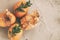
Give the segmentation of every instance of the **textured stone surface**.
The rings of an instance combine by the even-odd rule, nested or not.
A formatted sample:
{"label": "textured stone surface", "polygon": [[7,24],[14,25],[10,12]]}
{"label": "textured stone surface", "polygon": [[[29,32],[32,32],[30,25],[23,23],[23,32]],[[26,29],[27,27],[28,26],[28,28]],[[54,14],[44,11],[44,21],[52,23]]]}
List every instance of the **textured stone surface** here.
{"label": "textured stone surface", "polygon": [[[22,36],[21,40],[60,40],[60,0],[32,0],[30,1],[34,4],[30,7],[33,8],[29,10],[32,10],[37,9],[40,15],[40,20],[38,24],[37,24],[35,28],[28,31],[25,31],[23,37]],[[9,8],[9,10],[12,10],[13,4],[17,2],[19,0],[0,0],[0,11],[5,10],[7,8]],[[7,31],[4,31],[7,29],[4,29],[0,28],[0,40],[8,40],[7,35]]]}

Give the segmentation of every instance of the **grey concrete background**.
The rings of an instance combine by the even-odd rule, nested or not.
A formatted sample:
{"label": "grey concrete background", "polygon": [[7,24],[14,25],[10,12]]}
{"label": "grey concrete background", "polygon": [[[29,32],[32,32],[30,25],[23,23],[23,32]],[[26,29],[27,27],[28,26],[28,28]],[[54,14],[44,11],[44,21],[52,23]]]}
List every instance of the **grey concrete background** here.
{"label": "grey concrete background", "polygon": [[[34,26],[37,26],[35,28],[24,32],[23,36],[22,36],[21,40],[60,40],[60,0],[31,0],[31,1],[33,5],[31,6],[32,10],[31,8],[30,11],[36,9],[37,9],[40,15],[40,19],[38,23]],[[20,0],[0,0],[0,12],[6,9],[7,7],[9,10],[12,10],[12,8],[15,2],[16,4],[16,2]],[[4,29],[0,28],[0,40],[9,40],[7,36],[7,31],[6,30],[8,29]],[[11,12],[12,12],[13,11],[11,11]]]}

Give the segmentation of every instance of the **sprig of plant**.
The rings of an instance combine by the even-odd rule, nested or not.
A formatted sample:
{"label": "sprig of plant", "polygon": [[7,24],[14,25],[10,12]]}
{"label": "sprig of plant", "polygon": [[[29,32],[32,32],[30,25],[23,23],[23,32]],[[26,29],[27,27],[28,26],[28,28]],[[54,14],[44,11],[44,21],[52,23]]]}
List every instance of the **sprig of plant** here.
{"label": "sprig of plant", "polygon": [[21,29],[20,25],[15,25],[17,26],[13,27],[12,32],[9,31],[9,33],[12,35],[10,36],[15,36],[17,32],[18,33],[19,33]]}
{"label": "sprig of plant", "polygon": [[16,17],[16,21],[19,25],[21,23],[20,20],[20,18]]}
{"label": "sprig of plant", "polygon": [[29,2],[31,1],[29,0],[30,1],[26,2],[25,7],[26,8],[31,6],[33,4]]}
{"label": "sprig of plant", "polygon": [[21,4],[16,10],[24,12],[23,8],[26,8],[31,6],[33,4],[29,2],[31,1],[29,0],[30,1],[26,2],[26,4],[21,3]]}

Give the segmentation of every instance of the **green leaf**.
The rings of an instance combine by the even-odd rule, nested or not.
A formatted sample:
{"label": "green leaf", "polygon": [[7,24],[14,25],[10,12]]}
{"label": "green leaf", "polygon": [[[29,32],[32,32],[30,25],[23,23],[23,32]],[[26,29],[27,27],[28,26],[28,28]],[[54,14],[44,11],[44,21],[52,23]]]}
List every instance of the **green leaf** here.
{"label": "green leaf", "polygon": [[26,4],[21,3],[21,5],[15,10],[19,11],[24,12],[23,8],[26,8],[31,6],[32,4],[31,5],[30,0],[27,2],[26,3]]}
{"label": "green leaf", "polygon": [[15,9],[18,11],[20,11],[24,12],[24,10],[23,9],[19,7],[20,8]]}
{"label": "green leaf", "polygon": [[26,1],[26,6],[29,7],[33,4],[30,3],[30,0],[27,2]]}
{"label": "green leaf", "polygon": [[16,20],[16,22],[20,24],[20,18],[17,17]]}
{"label": "green leaf", "polygon": [[13,27],[12,32],[10,32],[11,36],[15,36],[17,32],[18,33],[19,33],[21,29],[20,25],[15,25],[17,26]]}

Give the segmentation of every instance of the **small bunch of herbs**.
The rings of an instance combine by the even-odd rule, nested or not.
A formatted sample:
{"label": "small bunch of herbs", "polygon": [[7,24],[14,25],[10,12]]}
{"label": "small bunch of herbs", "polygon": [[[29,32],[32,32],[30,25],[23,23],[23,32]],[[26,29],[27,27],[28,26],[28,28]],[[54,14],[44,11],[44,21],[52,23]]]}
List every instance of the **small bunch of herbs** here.
{"label": "small bunch of herbs", "polygon": [[19,25],[20,23],[21,25],[20,18],[16,17],[16,21]]}
{"label": "small bunch of herbs", "polygon": [[16,10],[24,12],[23,8],[26,8],[31,6],[32,4],[31,5],[30,0],[27,2],[25,3],[27,4],[23,4],[23,1],[21,4]]}
{"label": "small bunch of herbs", "polygon": [[11,36],[15,36],[16,34],[20,32],[21,28],[20,25],[15,25],[17,26],[13,27],[12,32],[9,31],[9,32]]}

